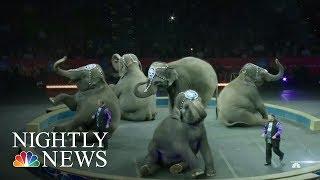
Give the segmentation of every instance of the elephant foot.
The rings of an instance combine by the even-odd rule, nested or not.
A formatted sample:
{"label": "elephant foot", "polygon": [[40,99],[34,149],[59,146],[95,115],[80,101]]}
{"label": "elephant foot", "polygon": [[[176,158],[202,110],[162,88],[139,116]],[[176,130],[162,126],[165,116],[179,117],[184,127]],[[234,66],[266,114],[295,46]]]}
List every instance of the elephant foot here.
{"label": "elephant foot", "polygon": [[169,170],[171,174],[178,174],[182,172],[183,170],[183,169],[182,165],[178,163],[179,164],[175,164],[171,166]]}
{"label": "elephant foot", "polygon": [[173,164],[169,169],[170,173],[173,174],[178,174],[185,170],[187,168],[187,164],[183,162],[179,162],[181,163]]}
{"label": "elephant foot", "polygon": [[191,173],[192,178],[196,178],[204,174],[204,171],[201,169],[194,169],[196,170],[192,170]]}
{"label": "elephant foot", "polygon": [[206,176],[211,177],[215,176],[215,172],[216,173],[214,169],[207,169],[206,172]]}
{"label": "elephant foot", "polygon": [[148,116],[145,118],[145,121],[151,121],[155,120],[155,117],[157,113],[155,113],[153,114],[146,115]]}
{"label": "elephant foot", "polygon": [[157,112],[156,112],[154,113],[153,113],[150,120],[155,120],[155,118],[157,114]]}
{"label": "elephant foot", "polygon": [[144,177],[152,175],[158,170],[160,169],[160,166],[157,164],[153,164],[154,163],[150,164],[146,164],[142,166],[139,168],[139,172],[138,173],[140,177]]}
{"label": "elephant foot", "polygon": [[151,175],[151,167],[148,165],[144,165],[140,167],[139,172],[140,177],[143,177]]}

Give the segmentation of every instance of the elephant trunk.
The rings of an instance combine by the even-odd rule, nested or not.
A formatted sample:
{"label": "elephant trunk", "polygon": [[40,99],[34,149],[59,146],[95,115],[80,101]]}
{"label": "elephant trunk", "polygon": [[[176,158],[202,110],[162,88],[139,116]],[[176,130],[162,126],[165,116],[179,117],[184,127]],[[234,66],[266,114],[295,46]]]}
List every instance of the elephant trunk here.
{"label": "elephant trunk", "polygon": [[203,105],[200,101],[194,101],[193,104],[194,107],[197,111],[201,120],[205,119],[207,115],[207,114]]}
{"label": "elephant trunk", "polygon": [[[156,94],[157,90],[157,86],[156,86],[150,82],[149,80],[147,81],[138,83],[135,87],[134,92],[135,96],[139,97],[140,98],[145,98],[150,96]],[[146,88],[142,93],[139,89],[139,87],[145,84],[148,84]]]}
{"label": "elephant trunk", "polygon": [[276,59],[275,61],[278,67],[278,73],[275,75],[268,73],[265,74],[265,80],[268,81],[276,81],[282,78],[284,73],[284,68],[278,60]]}
{"label": "elephant trunk", "polygon": [[189,124],[194,125],[195,125],[201,122],[206,118],[207,114],[204,107],[201,102],[196,100],[186,106],[189,106],[189,109],[191,113],[191,116],[189,118],[187,117],[182,116],[183,121]]}
{"label": "elephant trunk", "polygon": [[54,71],[58,74],[62,76],[66,77],[71,80],[75,80],[79,78],[81,73],[77,70],[76,69],[64,70],[60,68],[60,66],[67,58],[66,56],[61,59],[60,59],[54,63],[53,68]]}

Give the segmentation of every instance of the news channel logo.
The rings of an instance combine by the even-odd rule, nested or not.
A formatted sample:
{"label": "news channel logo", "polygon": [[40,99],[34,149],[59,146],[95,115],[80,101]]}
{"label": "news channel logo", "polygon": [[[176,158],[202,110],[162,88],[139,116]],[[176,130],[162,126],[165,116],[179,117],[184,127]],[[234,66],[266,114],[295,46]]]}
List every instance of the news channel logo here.
{"label": "news channel logo", "polygon": [[320,163],[320,161],[291,161],[290,160],[292,169],[299,169],[303,167],[303,165],[310,164]]}

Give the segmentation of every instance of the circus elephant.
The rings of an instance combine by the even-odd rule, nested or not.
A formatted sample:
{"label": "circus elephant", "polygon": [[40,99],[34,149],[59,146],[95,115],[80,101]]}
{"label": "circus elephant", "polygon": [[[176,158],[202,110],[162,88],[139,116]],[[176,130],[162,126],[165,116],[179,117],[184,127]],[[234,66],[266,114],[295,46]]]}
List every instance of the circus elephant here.
{"label": "circus elephant", "polygon": [[276,81],[282,77],[284,73],[284,69],[280,62],[276,58],[275,62],[278,68],[278,73],[275,75],[271,74],[265,69],[258,66],[254,64],[250,63],[245,64],[240,71],[239,76],[233,80],[220,92],[217,103],[217,111],[218,119],[222,122],[227,126],[250,126],[259,125],[263,124],[267,116],[266,110],[262,99],[257,88],[265,82]]}
{"label": "circus elephant", "polygon": [[116,85],[113,88],[116,94],[119,99],[121,112],[121,119],[126,120],[135,121],[139,121],[154,120],[156,113],[156,98],[154,94],[148,97],[140,98],[134,95],[134,88],[137,83],[143,82],[147,80],[146,76],[144,74],[141,69],[141,64],[136,55],[132,54],[124,54],[122,57],[118,54],[114,54],[111,59],[113,67],[119,74],[120,78]]}
{"label": "circus elephant", "polygon": [[[208,103],[214,94],[214,93],[218,91],[218,84],[216,72],[210,64],[200,59],[193,57],[187,57],[168,63],[160,62],[156,62],[152,63],[148,71],[148,81],[138,83],[135,88],[134,94],[138,97],[144,98],[152,95],[156,94],[159,87],[167,90],[169,98],[169,105],[170,112],[174,106],[174,100],[178,93],[191,89],[197,91],[202,99],[202,102],[206,108]],[[143,91],[141,86],[147,84],[147,86]]]}
{"label": "circus elephant", "polygon": [[[177,174],[190,169],[192,179],[201,175],[214,176],[215,172],[212,152],[208,143],[205,127],[203,121],[207,115],[201,100],[196,91],[188,90],[178,94],[175,100],[175,106],[171,114],[162,121],[155,130],[153,137],[148,147],[148,153],[141,164],[137,163],[139,175],[143,177],[152,175],[162,167],[168,167],[172,174]],[[199,151],[204,163],[204,169],[200,160],[197,156]]]}
{"label": "circus elephant", "polygon": [[67,59],[65,57],[55,62],[53,68],[56,73],[67,78],[72,82],[76,84],[78,91],[75,95],[70,95],[63,93],[57,95],[57,96],[50,98],[51,102],[55,104],[63,103],[72,111],[76,112],[73,118],[65,123],[54,126],[54,131],[61,131],[65,132],[72,131],[79,131],[81,130],[86,131],[95,130],[96,124],[92,117],[95,113],[98,107],[98,100],[103,101],[111,113],[111,126],[107,129],[110,138],[117,127],[119,123],[121,115],[120,110],[119,101],[115,94],[105,81],[104,73],[101,68],[98,64],[90,64],[74,69],[64,70],[60,68],[61,63],[62,63]]}

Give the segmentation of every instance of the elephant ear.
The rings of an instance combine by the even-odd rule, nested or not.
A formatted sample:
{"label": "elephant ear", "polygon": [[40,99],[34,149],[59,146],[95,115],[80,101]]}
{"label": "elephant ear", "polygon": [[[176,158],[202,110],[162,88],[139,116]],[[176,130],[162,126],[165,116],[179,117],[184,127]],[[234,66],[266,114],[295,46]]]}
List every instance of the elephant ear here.
{"label": "elephant ear", "polygon": [[166,78],[168,82],[168,86],[171,86],[175,80],[176,81],[178,78],[178,73],[174,68],[169,66],[166,70]]}
{"label": "elephant ear", "polygon": [[111,62],[114,69],[118,72],[119,72],[120,66],[120,62],[121,56],[118,54],[114,54],[111,59]]}

